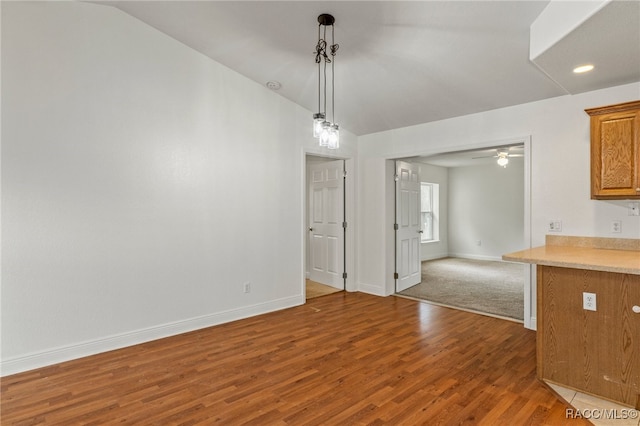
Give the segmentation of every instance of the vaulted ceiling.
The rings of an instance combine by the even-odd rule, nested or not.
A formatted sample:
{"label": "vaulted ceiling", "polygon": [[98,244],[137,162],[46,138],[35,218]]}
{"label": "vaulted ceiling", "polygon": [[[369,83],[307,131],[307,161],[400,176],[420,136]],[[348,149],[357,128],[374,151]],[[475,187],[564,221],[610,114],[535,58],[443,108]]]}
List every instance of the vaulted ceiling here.
{"label": "vaulted ceiling", "polygon": [[[559,96],[627,83],[640,80],[640,1],[615,1],[607,4],[535,59],[530,61],[530,26],[548,5],[546,1],[143,1],[108,1],[103,4],[120,9],[262,85],[272,80],[281,83],[279,94],[312,111],[317,111],[317,66],[313,60],[318,28],[317,15],[330,12],[335,18],[335,37],[340,46],[336,60],[336,122],[357,135],[367,134]],[[574,75],[570,69],[586,61],[594,62],[597,68],[589,75]]]}

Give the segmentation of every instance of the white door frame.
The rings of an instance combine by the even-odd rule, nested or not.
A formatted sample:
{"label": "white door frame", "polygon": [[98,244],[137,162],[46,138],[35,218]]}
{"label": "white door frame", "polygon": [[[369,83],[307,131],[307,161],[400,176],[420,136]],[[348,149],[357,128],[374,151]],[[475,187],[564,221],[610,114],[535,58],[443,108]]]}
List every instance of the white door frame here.
{"label": "white door frame", "polygon": [[[395,160],[406,160],[413,157],[439,155],[440,154],[478,149],[484,149],[499,146],[515,145],[520,143],[524,144],[524,242],[525,248],[531,248],[532,240],[531,232],[532,228],[531,223],[531,171],[531,135],[500,140],[487,141],[468,145],[454,146],[448,149],[440,148],[435,150],[415,152],[401,157],[393,157],[386,159],[391,163],[395,163]],[[524,328],[536,330],[536,308],[535,269],[534,265],[522,265],[525,269],[524,292]],[[395,281],[391,275],[386,281],[386,294],[393,294],[395,290]],[[395,254],[392,258],[387,250],[387,265],[394,265]],[[387,202],[392,203],[394,199],[394,193],[389,194],[389,185],[387,191]],[[387,179],[393,180],[393,174],[389,173],[396,167],[387,167]],[[393,246],[391,253],[395,250],[395,239],[389,238]]]}
{"label": "white door frame", "polygon": [[308,220],[307,224],[309,234],[307,247],[309,251],[307,272],[309,279],[341,290],[345,290],[344,275],[345,271],[344,240],[346,232],[345,227],[344,190],[346,181],[344,171],[345,164],[344,160],[333,160],[329,161],[307,162],[308,212],[307,216]]}
{"label": "white door frame", "polygon": [[302,153],[302,173],[303,177],[302,186],[302,197],[303,227],[301,230],[301,235],[303,251],[302,261],[303,266],[301,280],[301,292],[304,301],[306,296],[306,289],[305,282],[308,270],[308,257],[309,251],[308,240],[309,236],[308,227],[308,208],[307,159],[308,156],[321,158],[327,161],[340,160],[344,160],[346,173],[344,205],[345,211],[345,220],[347,223],[347,227],[345,235],[345,263],[344,268],[347,275],[345,282],[345,290],[349,292],[357,291],[357,284],[355,272],[355,232],[356,226],[355,215],[356,185],[355,187],[356,165],[353,158],[320,154],[313,150],[303,148]]}

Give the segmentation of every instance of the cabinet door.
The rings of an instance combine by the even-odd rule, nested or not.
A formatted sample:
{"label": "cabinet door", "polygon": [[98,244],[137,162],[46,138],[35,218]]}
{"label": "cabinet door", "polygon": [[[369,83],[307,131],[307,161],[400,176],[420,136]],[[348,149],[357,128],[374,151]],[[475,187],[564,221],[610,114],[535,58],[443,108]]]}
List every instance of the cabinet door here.
{"label": "cabinet door", "polygon": [[[538,376],[543,379],[627,405],[638,408],[640,404],[640,313],[633,313],[633,306],[640,306],[640,275],[625,274],[544,266],[538,266]],[[583,309],[583,292],[596,293],[596,312]]]}
{"label": "cabinet door", "polygon": [[591,178],[592,182],[591,193],[593,199],[607,199],[616,198],[631,199],[640,198],[640,151],[639,147],[640,125],[640,112],[634,110],[630,111],[592,116],[591,121]]}
{"label": "cabinet door", "polygon": [[606,385],[602,383],[602,388],[607,390],[607,397],[638,408],[640,404],[640,313],[633,312],[633,306],[640,306],[640,275],[602,273],[605,277],[604,281],[599,281],[600,292],[607,296],[597,300],[597,307],[600,312],[599,318],[598,359],[598,368],[594,373],[594,383],[601,381],[607,381]]}

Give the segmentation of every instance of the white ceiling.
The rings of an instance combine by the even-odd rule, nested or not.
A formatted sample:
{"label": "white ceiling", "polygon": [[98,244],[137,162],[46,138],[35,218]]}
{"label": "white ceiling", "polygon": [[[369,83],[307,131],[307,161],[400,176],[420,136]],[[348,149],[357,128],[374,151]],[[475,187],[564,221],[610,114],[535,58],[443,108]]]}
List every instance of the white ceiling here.
{"label": "white ceiling", "polygon": [[[640,0],[631,1],[613,1],[559,41],[550,49],[533,59],[535,63],[571,94],[618,85],[640,80]],[[589,63],[596,65],[596,71],[577,76],[572,71],[574,66]]]}
{"label": "white ceiling", "polygon": [[[559,53],[539,57],[536,65],[529,60],[529,27],[546,6],[547,1],[276,1],[109,1],[104,3],[124,11],[262,85],[269,81],[279,81],[283,86],[277,93],[312,111],[317,111],[317,67],[314,61],[314,51],[317,40],[317,15],[328,12],[336,17],[335,37],[340,46],[336,60],[336,122],[358,136],[568,94],[571,80],[581,77],[566,73],[567,66],[572,67],[572,51],[584,55],[591,50],[606,51],[610,58],[625,57],[626,75],[610,77],[601,72],[595,81],[578,84],[576,91],[586,91],[640,80],[640,9],[637,0],[621,12],[598,15],[604,17],[561,46]],[[612,41],[591,43],[602,38],[600,33],[614,26],[616,38],[625,38],[623,43]],[[629,18],[620,25],[620,13]]]}

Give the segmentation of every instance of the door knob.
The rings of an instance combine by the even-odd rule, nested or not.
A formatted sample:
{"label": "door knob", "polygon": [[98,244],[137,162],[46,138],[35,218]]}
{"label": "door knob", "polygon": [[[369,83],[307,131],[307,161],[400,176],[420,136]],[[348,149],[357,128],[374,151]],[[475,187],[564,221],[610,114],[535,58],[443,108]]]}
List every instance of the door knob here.
{"label": "door knob", "polygon": [[632,307],[632,311],[635,313],[640,313],[640,306],[636,305]]}

